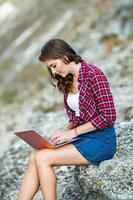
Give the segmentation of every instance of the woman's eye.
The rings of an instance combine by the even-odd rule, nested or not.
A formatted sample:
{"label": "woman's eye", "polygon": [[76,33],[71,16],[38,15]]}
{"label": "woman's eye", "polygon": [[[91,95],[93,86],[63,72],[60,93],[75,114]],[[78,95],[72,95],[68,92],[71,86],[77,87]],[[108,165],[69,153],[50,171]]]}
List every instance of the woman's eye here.
{"label": "woman's eye", "polygon": [[56,68],[56,65],[54,65],[53,68]]}

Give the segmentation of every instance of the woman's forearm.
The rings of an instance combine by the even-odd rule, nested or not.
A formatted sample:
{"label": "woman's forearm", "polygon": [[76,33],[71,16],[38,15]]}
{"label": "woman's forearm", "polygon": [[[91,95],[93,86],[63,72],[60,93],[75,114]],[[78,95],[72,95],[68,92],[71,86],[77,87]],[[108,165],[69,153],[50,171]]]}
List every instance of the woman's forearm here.
{"label": "woman's forearm", "polygon": [[78,135],[82,134],[96,130],[97,128],[93,126],[90,122],[88,122],[84,124],[76,127],[76,132],[77,130]]}
{"label": "woman's forearm", "polygon": [[86,123],[76,127],[76,129],[75,131],[75,127],[74,129],[73,126],[72,122],[68,122],[68,123],[64,129],[62,130],[64,131],[73,130],[75,132],[76,131],[77,133],[75,134],[81,135],[82,134],[96,130],[98,128],[95,127],[89,122]]}
{"label": "woman's forearm", "polygon": [[73,127],[72,122],[68,122],[67,126],[64,128],[64,131],[71,130]]}

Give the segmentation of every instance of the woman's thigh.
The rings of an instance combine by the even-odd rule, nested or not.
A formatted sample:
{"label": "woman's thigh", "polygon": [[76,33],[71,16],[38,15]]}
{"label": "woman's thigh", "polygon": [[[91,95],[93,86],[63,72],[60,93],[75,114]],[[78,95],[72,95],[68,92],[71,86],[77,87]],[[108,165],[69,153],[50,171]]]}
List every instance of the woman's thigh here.
{"label": "woman's thigh", "polygon": [[37,152],[38,156],[37,154],[38,160],[45,162],[49,162],[48,163],[54,166],[67,165],[87,165],[89,164],[88,160],[85,159],[80,153],[73,145],[74,144],[69,144],[62,146],[55,149],[45,149],[38,151]]}

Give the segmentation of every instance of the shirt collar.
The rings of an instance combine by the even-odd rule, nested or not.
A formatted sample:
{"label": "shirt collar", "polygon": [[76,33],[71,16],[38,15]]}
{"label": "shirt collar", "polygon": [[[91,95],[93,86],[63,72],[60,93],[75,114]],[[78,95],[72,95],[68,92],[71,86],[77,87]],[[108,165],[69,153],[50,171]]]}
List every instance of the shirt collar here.
{"label": "shirt collar", "polygon": [[81,81],[82,82],[84,78],[85,69],[86,65],[86,61],[84,60],[79,61],[81,62],[81,66],[79,70],[78,81],[80,82]]}

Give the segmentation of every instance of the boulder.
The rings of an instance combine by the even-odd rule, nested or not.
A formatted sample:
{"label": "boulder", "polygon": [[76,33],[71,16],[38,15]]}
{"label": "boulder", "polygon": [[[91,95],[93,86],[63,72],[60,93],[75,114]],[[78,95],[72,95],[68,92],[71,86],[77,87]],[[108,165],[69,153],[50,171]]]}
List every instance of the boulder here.
{"label": "boulder", "polygon": [[113,199],[122,200],[132,200],[133,198],[133,189],[132,191],[133,184],[132,179],[133,181],[133,175],[132,171],[133,167],[133,140],[132,136],[133,132],[133,120],[129,121],[131,122],[123,122],[119,123],[116,125],[117,137],[117,151],[113,159],[104,161],[98,166],[91,165],[87,166],[76,166],[74,175],[74,179],[73,186],[75,182],[77,186],[75,190],[74,192],[73,190],[72,182],[64,189],[62,196],[66,197],[62,199],[68,199],[75,200],[73,199],[92,200],[96,199],[99,200],[109,200],[107,199],[115,200]]}
{"label": "boulder", "polygon": [[[132,178],[133,158],[132,156],[133,152],[132,138],[133,128],[133,119],[128,122],[121,122],[116,124],[117,140],[117,151],[113,159],[104,161],[98,166],[93,165],[83,166],[69,166],[55,167],[55,171],[57,175],[58,179],[58,200],[76,200],[95,200],[93,199],[101,200],[105,200],[109,199],[114,200],[114,199],[121,200],[131,200],[133,197],[132,184],[133,176]],[[0,171],[0,199],[5,200],[13,200],[16,198],[22,179],[24,171],[25,171],[28,159],[27,159],[31,152],[31,148],[28,148],[26,144],[18,140],[14,142],[6,152],[1,160]],[[34,199],[38,200],[43,199],[40,190],[39,190]]]}

